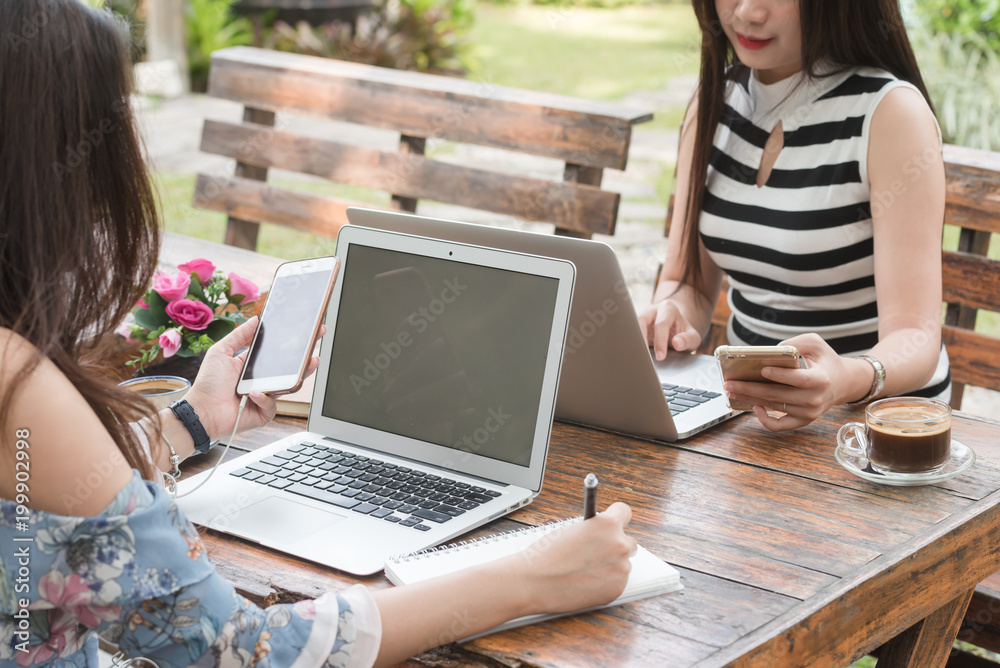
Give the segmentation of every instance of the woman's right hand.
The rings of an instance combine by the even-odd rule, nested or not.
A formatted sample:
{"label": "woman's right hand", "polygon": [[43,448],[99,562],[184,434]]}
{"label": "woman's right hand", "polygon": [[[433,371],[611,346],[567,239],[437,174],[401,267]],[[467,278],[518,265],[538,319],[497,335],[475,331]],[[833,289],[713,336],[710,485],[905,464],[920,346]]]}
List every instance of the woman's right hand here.
{"label": "woman's right hand", "polygon": [[637,550],[636,541],[623,532],[631,517],[631,509],[623,503],[615,503],[591,519],[575,523],[543,535],[534,543],[517,554],[429,580],[373,592],[382,622],[383,633],[376,666],[391,666],[416,653],[475,634],[515,618],[531,614],[551,614],[575,611],[608,604],[620,596],[626,585],[631,568],[629,557]]}
{"label": "woman's right hand", "polygon": [[703,337],[685,316],[675,302],[668,299],[652,303],[640,312],[638,317],[647,345],[653,348],[656,360],[665,360],[668,350],[689,351],[696,349]]}
{"label": "woman's right hand", "polygon": [[637,542],[625,534],[624,529],[631,519],[631,509],[625,503],[615,503],[591,519],[573,524],[546,535],[521,552],[506,558],[503,567],[509,575],[507,582],[521,584],[530,603],[529,608],[533,613],[555,613],[572,611],[609,603],[618,597],[625,588],[631,568],[629,557],[637,551]]}

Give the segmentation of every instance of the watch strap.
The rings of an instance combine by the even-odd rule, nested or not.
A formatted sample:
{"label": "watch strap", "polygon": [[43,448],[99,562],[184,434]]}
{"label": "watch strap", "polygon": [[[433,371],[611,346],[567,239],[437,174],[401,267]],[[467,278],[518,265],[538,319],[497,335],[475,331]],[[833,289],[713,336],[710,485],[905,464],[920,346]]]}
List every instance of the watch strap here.
{"label": "watch strap", "polygon": [[189,432],[194,442],[194,450],[202,454],[207,453],[211,446],[211,441],[199,417],[189,402],[183,398],[172,403],[169,407],[176,417]]}

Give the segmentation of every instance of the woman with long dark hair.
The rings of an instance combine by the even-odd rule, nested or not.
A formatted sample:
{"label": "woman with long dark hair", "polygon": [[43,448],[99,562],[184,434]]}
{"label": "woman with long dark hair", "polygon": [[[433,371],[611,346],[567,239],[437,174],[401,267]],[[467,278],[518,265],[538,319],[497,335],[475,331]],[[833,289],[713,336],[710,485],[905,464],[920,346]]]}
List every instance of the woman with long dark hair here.
{"label": "woman with long dark hair", "polygon": [[[625,504],[615,504],[593,519],[570,527],[527,553],[421,584],[370,593],[361,586],[295,604],[256,608],[214,571],[194,530],[157,480],[158,469],[169,470],[169,443],[183,457],[195,449],[189,430],[168,409],[157,414],[148,430],[136,422],[153,407],[137,395],[118,388],[95,343],[110,335],[147,287],[156,265],[159,242],[156,206],[129,106],[129,64],[125,35],[108,12],[93,10],[77,0],[0,0],[0,477],[0,664],[97,666],[97,633],[131,655],[148,657],[163,667],[192,665],[353,666],[393,664],[418,651],[480,631],[525,614],[576,610],[610,602],[624,589],[636,543],[622,532],[632,513]],[[243,359],[234,353],[250,341],[257,321],[253,319],[208,350],[201,372],[186,397],[212,440],[230,434],[237,416],[236,382]],[[274,399],[252,392],[243,427],[261,426],[275,415]],[[454,626],[455,611],[461,611],[462,628]]]}
{"label": "woman with long dark hair", "polygon": [[895,0],[693,0],[703,37],[700,84],[683,123],[677,168],[677,194],[666,259],[651,306],[639,315],[656,358],[695,349],[707,332],[724,274],[730,279],[728,342],[735,345],[795,345],[809,362],[808,370],[768,368],[764,376],[775,383],[726,382],[726,395],[753,403],[757,418],[770,430],[785,430],[807,425],[833,405],[903,394],[949,397],[948,357],[940,339],[941,297],[940,248],[944,207],[944,179],[940,133]]}

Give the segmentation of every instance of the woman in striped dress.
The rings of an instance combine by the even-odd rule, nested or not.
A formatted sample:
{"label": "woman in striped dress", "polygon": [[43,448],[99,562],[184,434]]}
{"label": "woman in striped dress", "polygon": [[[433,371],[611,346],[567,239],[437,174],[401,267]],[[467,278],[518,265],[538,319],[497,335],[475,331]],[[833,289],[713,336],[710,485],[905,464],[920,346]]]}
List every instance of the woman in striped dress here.
{"label": "woman in striped dress", "polygon": [[833,405],[903,394],[949,398],[948,356],[940,341],[941,295],[940,247],[944,206],[944,178],[940,133],[895,0],[694,0],[703,35],[701,82],[682,127],[677,170],[677,197],[666,260],[652,304],[639,315],[648,341],[659,360],[670,350],[692,351],[707,332],[724,273],[730,278],[728,343],[736,345],[795,345],[808,360],[808,370],[768,368],[764,376],[778,384],[726,382],[726,395],[754,402],[757,418],[770,430],[785,430],[807,425]]}

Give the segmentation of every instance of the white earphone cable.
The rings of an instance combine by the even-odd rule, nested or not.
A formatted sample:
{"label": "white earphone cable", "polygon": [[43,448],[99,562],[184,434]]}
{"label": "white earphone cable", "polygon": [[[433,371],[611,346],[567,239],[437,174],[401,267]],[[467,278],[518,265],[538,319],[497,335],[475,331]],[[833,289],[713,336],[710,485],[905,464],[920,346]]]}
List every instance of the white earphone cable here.
{"label": "white earphone cable", "polygon": [[178,479],[170,473],[163,473],[167,480],[167,489],[173,498],[181,498],[190,495],[199,489],[210,480],[219,466],[225,459],[225,457],[228,452],[235,437],[241,417],[248,399],[248,395],[243,395],[239,405],[238,412],[231,436],[228,440],[224,450],[212,469],[208,476],[192,489],[182,494],[177,495],[177,487]]}

